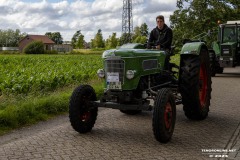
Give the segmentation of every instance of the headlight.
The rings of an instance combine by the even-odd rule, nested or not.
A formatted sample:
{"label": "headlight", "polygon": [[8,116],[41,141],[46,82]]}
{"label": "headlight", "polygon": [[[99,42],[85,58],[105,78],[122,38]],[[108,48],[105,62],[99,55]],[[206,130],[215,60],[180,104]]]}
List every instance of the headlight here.
{"label": "headlight", "polygon": [[98,77],[103,78],[105,77],[105,74],[103,69],[99,69],[97,72]]}
{"label": "headlight", "polygon": [[134,78],[134,75],[136,71],[132,70],[127,70],[126,75],[127,78],[130,79]]}
{"label": "headlight", "polygon": [[233,61],[233,58],[230,58],[230,61]]}

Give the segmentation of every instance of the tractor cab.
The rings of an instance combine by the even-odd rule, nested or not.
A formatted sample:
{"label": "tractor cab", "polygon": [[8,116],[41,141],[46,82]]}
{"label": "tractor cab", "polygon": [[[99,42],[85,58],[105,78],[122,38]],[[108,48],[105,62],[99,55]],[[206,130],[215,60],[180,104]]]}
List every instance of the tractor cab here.
{"label": "tractor cab", "polygon": [[219,33],[218,38],[220,51],[219,60],[220,67],[234,67],[238,65],[240,65],[240,21],[229,21],[225,24],[221,24],[219,28]]}

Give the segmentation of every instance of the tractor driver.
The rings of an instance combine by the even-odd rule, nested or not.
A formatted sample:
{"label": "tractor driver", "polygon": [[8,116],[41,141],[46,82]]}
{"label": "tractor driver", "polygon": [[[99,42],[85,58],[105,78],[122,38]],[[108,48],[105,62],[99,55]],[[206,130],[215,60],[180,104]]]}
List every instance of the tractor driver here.
{"label": "tractor driver", "polygon": [[151,31],[150,36],[148,42],[148,48],[152,48],[152,46],[156,46],[156,49],[161,49],[170,51],[171,49],[171,45],[173,36],[172,29],[167,26],[164,21],[164,16],[160,15],[156,17],[156,21],[157,25],[156,28],[155,28]]}

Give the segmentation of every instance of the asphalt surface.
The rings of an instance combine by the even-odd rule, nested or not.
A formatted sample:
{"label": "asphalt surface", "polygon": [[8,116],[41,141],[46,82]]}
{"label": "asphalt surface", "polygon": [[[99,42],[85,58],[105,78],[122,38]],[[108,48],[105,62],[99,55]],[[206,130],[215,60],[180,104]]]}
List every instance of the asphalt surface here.
{"label": "asphalt surface", "polygon": [[113,160],[123,159],[144,160],[167,159],[171,160],[186,159],[190,160],[195,159],[199,160],[206,159],[240,159],[240,68],[233,69],[225,69],[223,74],[213,78],[213,87],[210,111],[207,119],[202,121],[191,121],[186,118],[182,109],[182,105],[177,105],[177,117],[175,129],[172,139],[168,144],[161,144],[155,140],[152,131],[152,112],[142,112],[141,114],[132,116],[126,115],[117,110],[109,109],[100,109],[97,121],[91,133],[84,134],[80,134],[73,130],[69,122],[68,115],[62,115],[46,122],[41,122],[33,126],[22,128],[0,137],[0,160],[11,159],[65,159],[80,159],[85,160],[89,159],[106,160],[115,159]]}

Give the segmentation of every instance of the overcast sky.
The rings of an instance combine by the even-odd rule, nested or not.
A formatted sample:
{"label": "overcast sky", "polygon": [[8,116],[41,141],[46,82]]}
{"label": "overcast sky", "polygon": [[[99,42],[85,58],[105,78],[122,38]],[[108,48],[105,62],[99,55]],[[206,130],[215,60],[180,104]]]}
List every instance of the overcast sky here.
{"label": "overcast sky", "polygon": [[[71,39],[73,35],[77,30],[81,30],[87,42],[94,37],[98,29],[101,29],[105,39],[114,32],[116,32],[118,37],[121,35],[122,15],[122,10],[123,0],[0,0],[0,29],[18,29],[29,34],[44,34],[47,32],[60,32],[65,41]],[[149,30],[151,30],[156,26],[155,21],[155,17],[161,14],[165,16],[166,23],[169,24],[169,17],[176,8],[176,0],[132,0],[133,4],[133,25],[138,26],[145,22],[149,26]]]}

